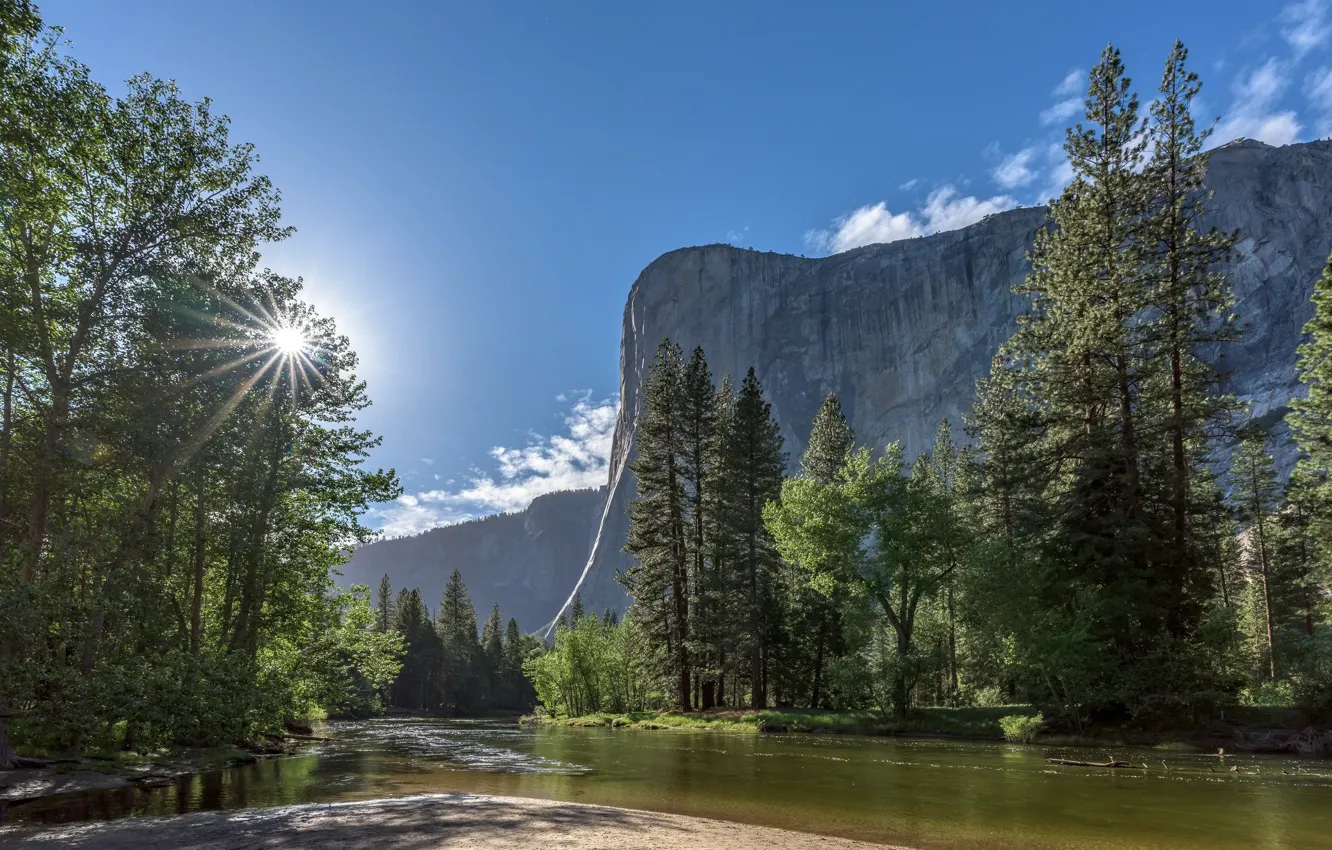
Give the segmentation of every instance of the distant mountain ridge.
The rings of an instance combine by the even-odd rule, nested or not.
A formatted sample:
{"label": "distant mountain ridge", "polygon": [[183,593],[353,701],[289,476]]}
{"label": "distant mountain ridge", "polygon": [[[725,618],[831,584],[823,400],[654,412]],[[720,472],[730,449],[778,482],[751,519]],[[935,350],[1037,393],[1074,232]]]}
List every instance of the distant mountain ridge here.
{"label": "distant mountain ridge", "polygon": [[368,584],[373,592],[386,572],[395,589],[418,587],[433,613],[451,572],[458,568],[482,620],[498,601],[504,618],[515,617],[524,631],[534,631],[547,622],[581,574],[600,518],[605,488],[554,492],[536,498],[524,511],[491,516],[429,530],[418,535],[374,542],[357,549],[350,561],[342,567],[341,585]]}

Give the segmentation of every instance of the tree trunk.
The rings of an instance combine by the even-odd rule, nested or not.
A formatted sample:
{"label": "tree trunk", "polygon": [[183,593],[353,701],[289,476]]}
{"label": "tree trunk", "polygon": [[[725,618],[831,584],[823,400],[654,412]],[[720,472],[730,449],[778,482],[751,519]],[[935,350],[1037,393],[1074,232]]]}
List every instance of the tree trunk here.
{"label": "tree trunk", "polygon": [[193,562],[194,569],[190,624],[190,653],[192,657],[198,657],[201,633],[201,612],[205,565],[205,478],[204,469],[201,464],[199,469],[196,494],[195,531]]}
{"label": "tree trunk", "polygon": [[7,726],[9,714],[8,706],[6,700],[0,695],[0,771],[14,770],[16,756],[9,743]]}
{"label": "tree trunk", "polygon": [[38,577],[54,486],[55,462],[61,434],[67,412],[68,401],[63,393],[53,388],[51,409],[48,415],[39,449],[34,490],[31,504],[28,539],[28,555],[24,563],[23,579],[25,584],[34,583]]}
{"label": "tree trunk", "polygon": [[8,533],[8,523],[10,463],[12,446],[12,409],[15,361],[12,349],[6,352],[5,370],[6,374],[3,395],[3,417],[0,423],[0,476],[0,559],[4,555]]}
{"label": "tree trunk", "polygon": [[827,612],[825,608],[822,613],[818,635],[810,707],[816,709],[820,708],[823,665],[826,639],[827,617]]}
{"label": "tree trunk", "polygon": [[1272,681],[1276,680],[1274,644],[1273,614],[1269,581],[1270,575],[1268,554],[1266,548],[1265,529],[1261,511],[1258,511],[1256,521],[1260,563],[1261,582],[1263,593],[1266,639],[1267,644],[1269,673]]}

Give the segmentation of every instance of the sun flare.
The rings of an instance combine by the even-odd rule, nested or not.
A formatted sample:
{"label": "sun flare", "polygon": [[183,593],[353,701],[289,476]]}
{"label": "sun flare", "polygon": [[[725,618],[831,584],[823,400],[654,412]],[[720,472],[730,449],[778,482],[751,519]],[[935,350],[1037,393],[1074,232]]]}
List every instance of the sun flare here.
{"label": "sun flare", "polygon": [[295,326],[278,326],[271,331],[270,340],[273,346],[284,355],[293,355],[298,353],[306,347],[307,341],[302,330]]}

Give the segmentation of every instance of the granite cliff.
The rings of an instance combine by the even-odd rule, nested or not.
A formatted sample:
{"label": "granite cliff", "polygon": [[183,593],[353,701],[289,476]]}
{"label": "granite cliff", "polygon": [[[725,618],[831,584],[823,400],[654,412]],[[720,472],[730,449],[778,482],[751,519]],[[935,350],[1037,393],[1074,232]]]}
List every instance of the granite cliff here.
{"label": "granite cliff", "polygon": [[[1041,207],[1009,210],[957,231],[862,248],[825,258],[807,258],[714,245],[671,251],[651,263],[632,285],[624,312],[620,358],[620,407],[607,488],[541,496],[525,512],[475,521],[363,547],[344,569],[345,580],[375,584],[386,571],[396,587],[419,586],[432,609],[452,568],[460,568],[482,617],[496,601],[528,631],[548,625],[578,589],[588,609],[621,608],[628,602],[614,577],[628,562],[622,550],[634,484],[626,465],[633,456],[639,388],[660,341],[669,336],[688,350],[701,344],[715,375],[739,376],[754,365],[780,423],[794,469],[812,419],[826,392],[836,391],[861,442],[875,447],[899,439],[911,457],[928,446],[941,418],[958,425],[973,401],[975,386],[1026,304],[1010,290],[1028,271],[1025,255],[1047,212]],[[1250,404],[1254,416],[1280,435],[1287,403],[1297,388],[1295,363],[1301,328],[1311,312],[1310,291],[1332,247],[1332,140],[1278,147],[1238,140],[1213,151],[1208,177],[1211,224],[1240,236],[1229,270],[1244,338],[1222,352],[1232,391]],[[1278,453],[1283,469],[1294,459],[1288,446]]]}
{"label": "granite cliff", "polygon": [[[702,345],[714,374],[740,376],[751,364],[763,382],[794,464],[803,449],[811,419],[827,391],[836,391],[860,440],[874,447],[899,439],[910,456],[927,447],[941,418],[958,423],[973,400],[975,381],[987,373],[992,354],[1010,333],[1025,302],[1009,290],[1027,274],[1025,255],[1046,216],[1044,207],[1010,210],[956,231],[862,248],[818,260],[714,245],[671,251],[650,264],[632,285],[624,313],[620,361],[620,405],[605,505],[578,588],[588,608],[622,607],[626,600],[613,577],[627,562],[622,550],[634,484],[626,465],[633,455],[639,388],[659,341],[668,336],[687,350]],[[1332,247],[1332,141],[1275,147],[1239,140],[1213,152],[1208,175],[1211,224],[1240,236],[1230,272],[1245,338],[1223,353],[1232,391],[1251,404],[1253,415],[1280,433],[1286,404],[1296,390],[1295,355],[1301,328],[1311,312],[1310,291]],[[547,621],[558,613],[561,600],[553,600]],[[1288,467],[1292,456],[1287,448],[1280,459]]]}

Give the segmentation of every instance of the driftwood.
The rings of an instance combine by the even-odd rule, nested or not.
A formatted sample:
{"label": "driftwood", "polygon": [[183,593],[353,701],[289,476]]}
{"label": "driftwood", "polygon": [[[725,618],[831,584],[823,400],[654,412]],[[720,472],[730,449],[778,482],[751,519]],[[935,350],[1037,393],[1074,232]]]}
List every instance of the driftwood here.
{"label": "driftwood", "polygon": [[1053,758],[1046,758],[1049,764],[1068,766],[1085,767],[1112,768],[1132,768],[1132,763],[1122,761],[1094,762]]}

